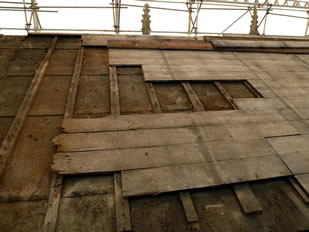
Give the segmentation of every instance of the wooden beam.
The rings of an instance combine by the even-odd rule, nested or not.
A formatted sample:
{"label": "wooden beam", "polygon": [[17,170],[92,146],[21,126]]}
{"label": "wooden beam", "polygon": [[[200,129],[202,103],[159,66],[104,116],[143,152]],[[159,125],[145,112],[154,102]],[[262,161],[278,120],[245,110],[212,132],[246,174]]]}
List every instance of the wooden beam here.
{"label": "wooden beam", "polygon": [[117,72],[116,67],[111,67],[109,68],[110,76],[110,88],[111,106],[111,114],[115,116],[120,115],[120,105],[119,92],[118,83]]}
{"label": "wooden beam", "polygon": [[76,61],[73,75],[70,88],[69,90],[68,97],[65,110],[64,118],[73,118],[74,108],[76,99],[78,84],[81,71],[82,64],[84,52],[84,47],[83,47],[81,48],[80,48]]}
{"label": "wooden beam", "polygon": [[0,176],[2,175],[7,161],[9,157],[13,151],[16,143],[18,139],[20,133],[23,127],[32,104],[34,100],[42,81],[45,74],[49,65],[49,61],[54,50],[59,36],[55,36],[53,40],[47,53],[45,57],[41,63],[37,71],[27,92],[19,108],[15,118],[10,127],[3,141],[2,145],[0,149]]}
{"label": "wooden beam", "polygon": [[304,202],[304,203],[308,204],[309,202],[309,196],[307,194],[302,188],[295,180],[293,177],[288,177],[288,179],[291,184],[302,199]]}
{"label": "wooden beam", "polygon": [[238,109],[237,105],[234,102],[232,97],[231,96],[224,88],[221,84],[220,82],[216,81],[214,83],[221,93],[230,104],[232,105],[233,109]]}
{"label": "wooden beam", "polygon": [[262,207],[257,199],[254,194],[248,183],[241,183],[237,184],[233,184],[233,189],[242,210],[245,215],[248,215],[260,213],[263,211]]}
{"label": "wooden beam", "polygon": [[116,226],[117,232],[127,231],[131,231],[130,211],[128,199],[124,199],[122,193],[121,177],[119,173],[115,173],[114,176],[114,187],[115,201],[116,221]]}
{"label": "wooden beam", "polygon": [[182,85],[186,92],[190,100],[192,105],[193,105],[195,111],[205,111],[205,109],[203,105],[189,82],[182,82]]}
{"label": "wooden beam", "polygon": [[183,192],[179,192],[180,199],[182,203],[182,205],[184,209],[187,220],[187,221],[190,225],[192,230],[199,231],[200,229],[199,222],[198,224],[199,219],[196,211],[189,191],[181,191]]}
{"label": "wooden beam", "polygon": [[43,228],[42,232],[55,232],[57,223],[59,205],[61,197],[62,181],[62,176],[55,174],[53,174],[49,197],[47,210],[45,216]]}
{"label": "wooden beam", "polygon": [[152,83],[151,82],[147,82],[146,84],[148,91],[150,99],[153,109],[154,113],[162,113],[162,112],[157,96],[154,88]]}

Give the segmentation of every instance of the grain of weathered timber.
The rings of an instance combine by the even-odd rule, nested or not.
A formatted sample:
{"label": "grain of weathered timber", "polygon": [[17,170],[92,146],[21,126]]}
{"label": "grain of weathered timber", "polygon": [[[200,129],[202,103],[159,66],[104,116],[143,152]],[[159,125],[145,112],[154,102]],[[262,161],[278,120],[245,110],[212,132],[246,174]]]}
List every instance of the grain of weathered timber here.
{"label": "grain of weathered timber", "polygon": [[137,170],[122,171],[122,179],[123,195],[128,197],[130,196],[151,195],[160,193],[206,187],[256,180],[290,175],[290,172],[281,160],[276,154],[272,156],[267,156],[233,160],[208,163],[203,163],[187,165],[156,168]]}
{"label": "grain of weathered timber", "polygon": [[212,160],[205,158],[199,144],[179,144],[177,145],[172,145],[156,147],[124,149],[100,151],[79,152],[69,153],[59,153],[55,154],[52,166],[52,169],[57,172],[63,174],[99,173],[112,172],[124,170],[159,167],[187,164],[191,164],[208,161]]}
{"label": "grain of weathered timber", "polygon": [[233,109],[238,109],[237,105],[234,103],[233,99],[230,95],[224,88],[221,84],[220,82],[216,81],[214,82],[216,86],[224,97],[225,97],[228,102],[232,105]]}
{"label": "grain of weathered timber", "polygon": [[193,202],[189,191],[182,191],[180,192],[179,193],[180,199],[182,203],[186,216],[188,222],[197,222],[199,219],[197,215],[196,210],[195,210]]}
{"label": "grain of weathered timber", "polygon": [[115,198],[116,224],[117,232],[127,231],[131,231],[131,227],[130,214],[129,202],[127,198],[123,198],[121,181],[121,177],[119,173],[115,173],[114,176],[114,188]]}
{"label": "grain of weathered timber", "polygon": [[[267,126],[264,127],[264,123],[269,124],[267,125],[278,129],[279,127],[282,134],[285,128],[280,128],[288,124],[280,113],[268,111],[244,111],[238,110],[236,111],[218,111],[200,112],[188,113],[184,112],[169,114],[158,114],[136,115],[124,115],[120,117],[106,117],[103,119],[65,119],[62,124],[64,132],[69,133],[85,132],[114,131],[142,129],[156,129],[163,128],[184,127],[188,127],[196,125],[202,126],[211,125],[254,123],[257,123],[257,125],[264,135]],[[288,127],[290,129],[289,133],[292,133],[292,128]],[[275,129],[273,129],[266,133],[268,134]],[[273,123],[275,125],[269,125]]]}
{"label": "grain of weathered timber", "polygon": [[84,52],[84,47],[83,47],[79,49],[78,55],[76,61],[73,75],[67,101],[65,111],[64,118],[72,118],[76,99],[78,83],[80,75]]}
{"label": "grain of weathered timber", "polygon": [[149,129],[125,131],[109,132],[87,133],[62,134],[53,139],[53,142],[58,146],[58,151],[62,152],[79,151],[101,150],[112,149],[147,147],[167,145],[195,143],[201,138],[207,141],[213,141],[227,139],[231,139],[225,128],[217,126],[207,126],[198,128],[201,131],[197,131],[197,128],[179,128],[157,129]]}
{"label": "grain of weathered timber", "polygon": [[55,232],[56,230],[58,214],[59,205],[61,197],[62,181],[62,177],[57,174],[53,174],[52,179],[48,204],[47,210],[45,216],[43,228],[42,232]]}
{"label": "grain of weathered timber", "polygon": [[55,48],[58,39],[57,35],[53,40],[47,53],[44,59],[40,65],[27,92],[21,105],[20,106],[15,118],[9,129],[0,149],[0,176],[1,176],[5,166],[7,160],[13,150],[21,130],[23,126],[37,92],[48,67],[50,58]]}
{"label": "grain of weathered timber", "polygon": [[241,207],[241,208],[245,215],[249,215],[253,214],[260,213],[263,211],[262,207],[260,204],[260,203],[253,192],[248,183],[239,183],[237,184],[233,184],[233,189],[236,195],[238,201]]}
{"label": "grain of weathered timber", "polygon": [[146,84],[148,91],[150,99],[153,109],[154,112],[157,113],[162,113],[162,112],[158,99],[156,95],[156,93],[153,86],[151,82],[150,82],[146,83]]}
{"label": "grain of weathered timber", "polygon": [[304,191],[301,187],[295,180],[293,177],[288,177],[288,179],[291,184],[294,188],[297,193],[299,194],[303,201],[307,204],[309,203],[309,197],[307,193],[305,192]]}
{"label": "grain of weathered timber", "polygon": [[200,100],[193,89],[192,88],[191,84],[188,82],[182,82],[182,86],[183,86],[196,112],[197,111],[205,111],[205,109],[203,105],[200,101]]}
{"label": "grain of weathered timber", "polygon": [[297,180],[305,191],[308,197],[309,195],[309,173],[305,174],[299,175],[295,175],[295,176]]}
{"label": "grain of weathered timber", "polygon": [[111,114],[114,115],[120,115],[120,107],[119,92],[118,83],[117,72],[116,67],[111,67],[109,68],[110,76],[110,90],[111,108]]}

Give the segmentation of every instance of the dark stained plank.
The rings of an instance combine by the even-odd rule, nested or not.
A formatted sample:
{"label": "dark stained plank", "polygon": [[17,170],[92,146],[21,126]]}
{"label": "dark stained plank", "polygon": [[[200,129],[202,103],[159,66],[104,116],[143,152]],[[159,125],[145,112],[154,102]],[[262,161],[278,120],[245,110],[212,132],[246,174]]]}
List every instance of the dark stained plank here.
{"label": "dark stained plank", "polygon": [[233,82],[220,82],[224,89],[229,93],[232,98],[254,98],[256,97],[248,88],[245,83],[247,82],[243,81],[235,81]]}
{"label": "dark stained plank", "polygon": [[114,176],[114,184],[115,202],[116,220],[116,224],[117,232],[130,231],[131,231],[131,227],[130,214],[129,202],[127,198],[123,198],[122,188],[121,181],[121,177],[119,173],[115,173]]}
{"label": "dark stained plank", "polygon": [[84,57],[82,65],[81,74],[83,76],[107,75],[109,73],[109,69],[108,64],[109,66],[109,61],[108,50],[104,48],[85,48]]}
{"label": "dark stained plank", "polygon": [[76,99],[77,91],[78,84],[80,75],[82,60],[83,60],[84,48],[80,48],[79,52],[78,53],[74,69],[73,77],[72,78],[70,87],[67,100],[64,114],[64,118],[72,118]]}
{"label": "dark stained plank", "polygon": [[153,110],[156,113],[162,113],[161,107],[160,106],[159,101],[158,99],[152,83],[150,82],[146,83],[146,84],[149,95]]}
{"label": "dark stained plank", "polygon": [[49,65],[49,60],[53,52],[58,39],[57,35],[53,40],[48,51],[37,72],[28,90],[13,122],[11,125],[6,137],[5,138],[0,149],[0,176],[1,176],[8,158],[13,151],[13,150],[23,126],[26,120],[27,114],[29,113],[31,105],[32,104],[37,93],[43,78]]}
{"label": "dark stained plank", "polygon": [[120,115],[120,106],[119,91],[119,87],[118,83],[117,72],[116,67],[111,67],[109,68],[110,86],[110,91],[111,109],[111,114],[114,116]]}
{"label": "dark stained plank", "polygon": [[204,107],[200,101],[200,100],[192,88],[191,84],[188,82],[182,82],[182,86],[183,86],[196,112],[197,111],[205,111],[205,109]]}
{"label": "dark stained plank", "polygon": [[262,207],[258,200],[254,194],[248,183],[239,183],[237,184],[233,184],[233,189],[236,195],[238,201],[241,207],[241,208],[245,215],[248,215],[260,213],[263,211]]}
{"label": "dark stained plank", "polygon": [[122,179],[123,195],[127,197],[145,195],[151,195],[166,192],[208,187],[247,181],[251,181],[256,180],[290,175],[290,172],[281,160],[276,154],[272,156],[268,156],[252,158],[207,163],[203,163],[187,165],[157,168],[137,170],[121,171]]}

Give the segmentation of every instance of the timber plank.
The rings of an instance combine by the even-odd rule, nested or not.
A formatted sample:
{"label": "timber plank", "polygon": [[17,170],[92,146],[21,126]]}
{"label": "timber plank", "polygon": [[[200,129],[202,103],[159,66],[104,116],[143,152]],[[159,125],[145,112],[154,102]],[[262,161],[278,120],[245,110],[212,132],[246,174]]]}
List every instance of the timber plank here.
{"label": "timber plank", "polygon": [[308,174],[299,175],[295,175],[295,176],[297,180],[306,192],[308,197],[309,193],[309,174],[307,173]]}
{"label": "timber plank", "polygon": [[150,195],[167,192],[214,186],[233,183],[285,176],[290,175],[290,172],[278,156],[274,155],[272,156],[267,156],[235,160],[205,163],[157,168],[137,170],[122,171],[122,180],[123,194],[125,197],[145,195]]}
{"label": "timber plank", "polygon": [[42,232],[55,232],[56,230],[57,221],[58,215],[59,203],[61,198],[62,180],[62,176],[60,176],[56,174],[55,173],[52,177],[52,181],[50,191],[47,210],[45,216],[43,228]]}
{"label": "timber plank", "polygon": [[216,48],[282,48],[286,47],[284,43],[280,41],[258,41],[238,40],[211,40],[211,42],[214,46]]}
{"label": "timber plank", "polygon": [[12,152],[16,143],[21,130],[25,122],[27,115],[29,112],[32,104],[37,93],[44,76],[49,65],[49,60],[55,48],[58,39],[57,35],[53,40],[48,51],[37,72],[27,92],[21,105],[20,106],[15,118],[11,125],[9,130],[4,140],[0,149],[0,176],[2,175],[6,162],[9,156]]}
{"label": "timber plank", "polygon": [[127,231],[131,231],[130,211],[129,207],[129,203],[128,199],[123,198],[121,181],[121,177],[119,173],[115,173],[114,176],[114,186],[115,198],[116,224],[117,232]]}
{"label": "timber plank", "polygon": [[162,112],[157,96],[153,86],[152,83],[148,82],[149,83],[146,83],[147,88],[149,95],[149,96],[153,110],[156,113],[162,113]]}
{"label": "timber plank", "polygon": [[[190,113],[182,112],[170,114],[158,114],[136,115],[124,115],[120,117],[106,117],[103,119],[64,119],[62,125],[64,132],[69,133],[85,132],[114,131],[144,129],[172,128],[175,127],[188,127],[192,126],[232,124],[255,123],[264,135],[265,131],[264,122],[273,128],[280,131],[280,133],[287,132],[282,129],[287,123],[281,114],[277,112],[257,111],[240,111],[242,110],[232,111],[218,111],[198,112]],[[293,128],[288,127],[289,133],[292,133]],[[272,133],[272,132],[267,132],[267,134]]]}
{"label": "timber plank", "polygon": [[80,48],[79,52],[78,53],[72,78],[67,101],[64,114],[64,118],[72,118],[73,116],[74,108],[76,99],[77,91],[78,84],[81,70],[81,65],[83,60],[84,48]]}
{"label": "timber plank", "polygon": [[188,222],[197,222],[199,220],[195,209],[194,206],[191,196],[189,191],[183,191],[179,193],[180,197],[180,199],[182,203],[186,216]]}
{"label": "timber plank", "polygon": [[285,163],[294,175],[299,175],[309,173],[309,158],[308,151],[304,151],[306,152],[293,152],[284,154],[280,154],[280,156]]}
{"label": "timber plank", "polygon": [[190,83],[188,82],[182,82],[182,86],[183,86],[196,112],[197,111],[205,111],[205,109],[203,105],[198,97],[194,91]]}
{"label": "timber plank", "polygon": [[288,177],[288,179],[289,181],[296,191],[307,205],[309,202],[309,197],[308,195],[302,188],[299,184],[299,183],[296,182],[295,178],[291,177]]}
{"label": "timber plank", "polygon": [[263,210],[261,205],[257,198],[255,196],[253,192],[248,183],[239,183],[237,184],[233,184],[233,189],[236,195],[238,201],[245,215],[249,215],[254,214],[261,213]]}
{"label": "timber plank", "polygon": [[280,155],[283,154],[295,152],[308,152],[309,150],[309,145],[308,141],[309,137],[308,135],[296,135],[294,136],[279,137],[269,138],[267,139],[268,141],[272,146]]}

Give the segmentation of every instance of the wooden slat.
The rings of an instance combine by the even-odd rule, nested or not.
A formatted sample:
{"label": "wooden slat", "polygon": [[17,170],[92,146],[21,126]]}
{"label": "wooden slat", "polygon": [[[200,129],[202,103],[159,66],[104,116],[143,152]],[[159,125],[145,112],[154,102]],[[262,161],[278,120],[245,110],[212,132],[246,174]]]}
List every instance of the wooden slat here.
{"label": "wooden slat", "polygon": [[53,40],[47,53],[45,57],[41,63],[26,94],[21,105],[20,106],[15,118],[10,127],[0,149],[0,177],[4,170],[7,161],[10,155],[13,151],[15,145],[17,141],[31,107],[42,81],[50,62],[50,58],[55,48],[58,39],[57,35]]}
{"label": "wooden slat", "polygon": [[83,47],[81,48],[80,48],[76,61],[73,75],[70,88],[69,90],[67,102],[66,104],[64,118],[72,118],[73,116],[74,108],[76,99],[78,83],[79,83],[79,79],[81,71],[82,62],[83,62],[84,51],[84,47]]}
{"label": "wooden slat", "polygon": [[307,193],[305,192],[304,191],[301,187],[295,180],[293,177],[289,177],[288,179],[289,181],[296,191],[300,196],[305,203],[308,204],[309,202],[309,197]]}
{"label": "wooden slat", "polygon": [[129,203],[128,199],[123,198],[122,191],[121,181],[121,177],[119,173],[115,173],[114,176],[114,184],[115,202],[116,220],[116,224],[117,232],[130,231],[131,231],[130,211],[129,207]]}
{"label": "wooden slat", "polygon": [[295,175],[295,176],[297,180],[304,190],[306,193],[308,197],[309,193],[309,173],[305,174],[299,175]]}
{"label": "wooden slat", "polygon": [[111,117],[106,117],[103,119],[65,119],[62,124],[65,133],[70,133],[85,132],[114,131],[144,129],[171,128],[176,127],[185,127],[197,125],[218,125],[236,123],[270,123],[274,121],[283,123],[285,120],[282,115],[277,112],[255,111],[229,111],[215,111],[201,112],[187,113],[185,112],[169,114],[158,114],[136,115],[123,115],[117,118]]}
{"label": "wooden slat", "polygon": [[179,193],[180,199],[182,203],[186,216],[187,220],[189,223],[194,222],[198,222],[199,220],[199,219],[196,212],[191,196],[189,191],[183,191]]}
{"label": "wooden slat", "polygon": [[288,169],[277,155],[268,156],[252,158],[206,163],[158,168],[147,169],[127,171],[121,171],[122,179],[123,195],[127,197],[133,196],[150,195],[166,192],[184,190],[214,186],[225,184],[235,183],[291,175]]}
{"label": "wooden slat", "polygon": [[224,88],[221,84],[220,82],[216,81],[214,82],[217,87],[222,94],[231,105],[232,105],[233,109],[238,109],[237,105],[234,103],[233,99],[230,95]]}
{"label": "wooden slat", "polygon": [[183,86],[196,112],[197,111],[205,111],[205,109],[203,105],[189,82],[182,82],[182,86]]}
{"label": "wooden slat", "polygon": [[117,72],[116,67],[111,67],[109,68],[110,74],[110,88],[111,110],[111,114],[115,116],[120,115],[120,107],[119,92],[118,83]]}
{"label": "wooden slat", "polygon": [[150,82],[146,83],[146,84],[148,91],[150,99],[153,109],[154,112],[157,113],[162,113],[162,112],[157,96],[154,88],[152,83]]}
{"label": "wooden slat", "polygon": [[56,175],[58,174],[53,174],[52,179],[49,197],[47,210],[45,216],[43,228],[42,232],[55,232],[56,230],[57,221],[58,215],[58,210],[61,197],[62,181],[62,176]]}
{"label": "wooden slat", "polygon": [[248,215],[260,213],[263,211],[262,206],[261,206],[259,201],[258,200],[255,196],[253,192],[248,183],[240,183],[238,184],[233,184],[233,189],[235,193],[242,210],[246,216],[247,215]]}

